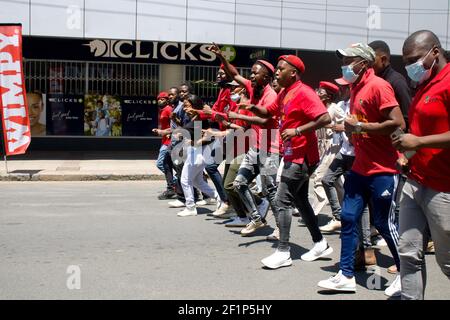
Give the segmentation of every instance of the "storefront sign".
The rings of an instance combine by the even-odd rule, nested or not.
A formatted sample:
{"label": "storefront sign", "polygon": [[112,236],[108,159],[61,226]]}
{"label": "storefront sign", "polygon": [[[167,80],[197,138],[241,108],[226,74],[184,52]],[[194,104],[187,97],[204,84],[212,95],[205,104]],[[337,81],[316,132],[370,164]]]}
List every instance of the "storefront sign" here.
{"label": "storefront sign", "polygon": [[4,149],[5,155],[11,155],[24,154],[29,145],[31,140],[30,133],[30,126],[24,81],[24,77],[22,67],[22,29],[21,25],[0,25],[0,105],[1,123]]}

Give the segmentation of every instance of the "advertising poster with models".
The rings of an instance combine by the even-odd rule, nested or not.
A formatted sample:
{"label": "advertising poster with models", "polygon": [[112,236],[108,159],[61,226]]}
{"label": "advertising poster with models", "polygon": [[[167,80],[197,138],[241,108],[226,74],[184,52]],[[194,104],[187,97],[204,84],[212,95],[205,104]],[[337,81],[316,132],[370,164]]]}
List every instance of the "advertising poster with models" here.
{"label": "advertising poster with models", "polygon": [[154,136],[152,129],[158,127],[158,113],[159,111],[155,97],[122,97],[123,113],[123,136]]}
{"label": "advertising poster with models", "polygon": [[83,135],[84,101],[84,95],[47,94],[47,135],[75,136],[79,135]]}
{"label": "advertising poster with models", "polygon": [[84,114],[84,136],[109,137],[122,136],[122,111],[121,100],[118,96],[104,95],[85,95]]}
{"label": "advertising poster with models", "polygon": [[31,137],[42,136],[46,136],[46,95],[39,92],[30,92],[26,94],[29,108],[29,112],[30,126]]}

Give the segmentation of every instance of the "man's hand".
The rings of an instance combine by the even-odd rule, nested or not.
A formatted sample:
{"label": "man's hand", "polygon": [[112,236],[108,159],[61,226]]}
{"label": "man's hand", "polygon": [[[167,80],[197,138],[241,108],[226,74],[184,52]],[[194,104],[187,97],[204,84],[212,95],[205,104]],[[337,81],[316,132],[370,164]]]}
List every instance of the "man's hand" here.
{"label": "man's hand", "polygon": [[215,116],[214,120],[218,122],[225,122],[223,121],[227,122],[225,121],[228,119],[224,118],[224,116],[218,113],[216,113]]}
{"label": "man's hand", "polygon": [[202,129],[201,132],[202,132],[202,136],[206,138],[210,138],[210,137],[214,136],[214,132],[210,129]]}
{"label": "man's hand", "polygon": [[292,129],[286,129],[281,133],[281,137],[283,141],[283,142],[290,139],[295,136],[296,136],[295,128],[290,128]]}
{"label": "man's hand", "polygon": [[195,108],[187,107],[189,108],[185,108],[186,115],[187,113],[191,119],[192,118],[193,118],[197,116],[198,114],[198,110],[194,109]]}
{"label": "man's hand", "polygon": [[212,110],[210,106],[206,104],[203,106],[203,111],[205,114],[210,115],[212,114]]}
{"label": "man's hand", "polygon": [[352,115],[352,116],[347,117],[344,121],[344,128],[346,132],[350,132],[350,133],[355,131],[356,123],[357,125],[358,121],[356,117]]}
{"label": "man's hand", "polygon": [[397,169],[401,172],[405,174],[409,172],[408,159],[403,155],[401,155],[397,160],[396,165]]}
{"label": "man's hand", "polygon": [[402,152],[419,149],[421,145],[420,141],[420,137],[410,134],[404,134],[395,138],[392,142],[393,146],[401,152]]}
{"label": "man's hand", "polygon": [[218,45],[213,42],[213,44],[209,47],[206,49],[214,53],[221,59],[223,58],[224,59],[223,53],[222,52]]}
{"label": "man's hand", "polygon": [[341,132],[345,131],[345,129],[344,124],[336,124],[332,126],[332,130],[336,132]]}
{"label": "man's hand", "polygon": [[238,104],[237,105],[239,109],[241,109],[251,111],[253,106],[253,105],[248,102],[242,102]]}
{"label": "man's hand", "polygon": [[228,118],[231,119],[239,119],[239,114],[235,112],[229,112],[228,114]]}
{"label": "man's hand", "polygon": [[161,131],[163,130],[157,129],[156,128],[152,130],[152,132],[159,136],[163,136],[162,135]]}
{"label": "man's hand", "polygon": [[175,122],[178,126],[181,126],[181,119],[177,117],[176,113],[172,112],[170,116],[170,119]]}

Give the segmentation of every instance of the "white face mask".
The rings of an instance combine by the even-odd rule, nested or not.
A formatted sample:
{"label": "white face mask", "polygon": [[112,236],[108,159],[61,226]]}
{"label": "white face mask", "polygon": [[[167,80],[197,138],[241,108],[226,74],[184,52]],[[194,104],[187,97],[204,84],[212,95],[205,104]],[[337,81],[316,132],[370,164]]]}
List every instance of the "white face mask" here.
{"label": "white face mask", "polygon": [[436,60],[435,59],[432,65],[429,69],[425,69],[423,62],[426,58],[432,51],[435,48],[432,48],[424,57],[420,59],[415,63],[406,66],[405,68],[407,72],[410,79],[415,82],[419,84],[419,85],[428,80],[430,77]]}
{"label": "white face mask", "polygon": [[234,102],[238,102],[240,99],[240,95],[236,93],[235,93],[231,95],[231,100]]}

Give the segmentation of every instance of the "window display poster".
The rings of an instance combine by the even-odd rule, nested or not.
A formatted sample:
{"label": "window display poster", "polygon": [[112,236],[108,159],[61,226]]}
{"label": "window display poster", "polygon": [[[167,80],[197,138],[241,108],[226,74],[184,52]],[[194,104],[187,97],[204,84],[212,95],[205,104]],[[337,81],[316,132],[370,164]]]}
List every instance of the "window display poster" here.
{"label": "window display poster", "polygon": [[29,113],[30,124],[31,134],[32,137],[41,136],[46,136],[46,95],[38,92],[27,92],[27,98]]}
{"label": "window display poster", "polygon": [[47,129],[47,135],[53,135],[72,136],[83,135],[84,104],[84,95],[78,95],[52,94],[47,94],[47,119],[46,123]]}
{"label": "window display poster", "polygon": [[122,136],[122,113],[121,98],[116,96],[106,95],[85,95],[84,102],[84,135],[88,136],[107,137]]}
{"label": "window display poster", "polygon": [[158,113],[159,111],[155,97],[122,97],[122,104],[123,108],[122,115],[122,131],[124,136],[154,136],[152,129],[158,127]]}

